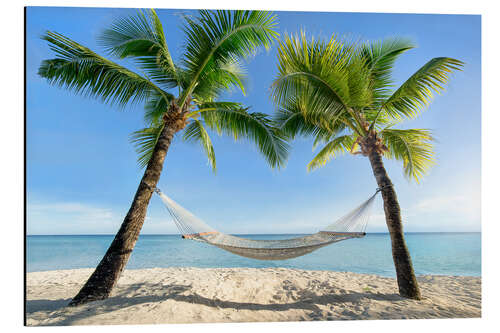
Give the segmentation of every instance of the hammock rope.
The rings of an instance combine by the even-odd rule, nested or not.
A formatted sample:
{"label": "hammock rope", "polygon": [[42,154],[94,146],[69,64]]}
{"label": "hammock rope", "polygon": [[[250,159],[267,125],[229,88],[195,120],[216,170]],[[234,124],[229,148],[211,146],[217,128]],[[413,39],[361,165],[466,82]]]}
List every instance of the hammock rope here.
{"label": "hammock rope", "polygon": [[157,188],[154,189],[166,207],[183,238],[202,242],[212,245],[241,256],[261,260],[281,260],[293,258],[307,254],[327,245],[347,239],[364,237],[374,200],[376,196],[386,186],[377,189],[373,195],[354,209],[333,223],[314,234],[294,238],[273,240],[259,240],[244,238],[222,233],[213,228],[177,203]]}

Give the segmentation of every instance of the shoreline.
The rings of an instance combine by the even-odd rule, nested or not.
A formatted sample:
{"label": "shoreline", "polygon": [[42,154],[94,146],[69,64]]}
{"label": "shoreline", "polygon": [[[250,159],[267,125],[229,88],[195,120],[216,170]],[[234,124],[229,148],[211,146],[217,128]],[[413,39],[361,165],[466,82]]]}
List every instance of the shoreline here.
{"label": "shoreline", "polygon": [[[208,270],[223,269],[255,269],[260,270],[277,269],[281,269],[295,271],[319,272],[348,273],[358,275],[365,275],[394,279],[395,281],[395,276],[389,276],[373,273],[363,273],[348,271],[337,271],[325,269],[307,269],[283,267],[251,267],[245,266],[223,267],[207,267],[185,266],[174,266],[170,267],[157,267],[135,268],[128,268],[124,271],[137,271],[161,269],[204,269]],[[26,271],[26,274],[41,273],[45,273],[69,271],[90,270],[94,270],[96,267],[85,267],[81,268],[61,269],[44,270],[40,271]],[[483,275],[462,275],[444,274],[440,274],[428,273],[430,274],[425,274],[415,275],[418,277],[432,276],[437,277],[456,277],[473,278],[477,278],[481,279]]]}
{"label": "shoreline", "polygon": [[[404,234],[478,234],[482,233],[482,231],[405,231]],[[231,233],[231,235],[240,236],[278,236],[301,235],[310,235],[312,232],[301,232],[297,233]],[[108,233],[110,234],[32,234],[26,235],[27,237],[50,236],[48,237],[57,236],[106,236],[113,237],[117,234]],[[170,236],[179,237],[182,235],[178,233],[146,233],[139,236]],[[376,232],[366,232],[367,235],[375,235],[384,234],[388,235],[390,233],[387,231],[380,231]]]}
{"label": "shoreline", "polygon": [[396,279],[372,274],[281,268],[210,268],[177,267],[171,268],[126,269],[117,285],[108,299],[91,303],[75,308],[64,307],[77,292],[92,272],[94,268],[32,272],[26,274],[27,308],[27,326],[52,325],[149,324],[172,323],[286,321],[330,320],[403,319],[409,318],[476,318],[481,316],[481,277],[469,276],[423,275],[417,277],[424,299],[420,301],[404,299],[397,294]]}

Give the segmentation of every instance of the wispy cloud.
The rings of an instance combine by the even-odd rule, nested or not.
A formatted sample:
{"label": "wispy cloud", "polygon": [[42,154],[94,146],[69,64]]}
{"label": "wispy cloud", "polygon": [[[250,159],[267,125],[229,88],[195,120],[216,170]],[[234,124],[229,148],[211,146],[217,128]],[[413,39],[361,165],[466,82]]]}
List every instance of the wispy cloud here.
{"label": "wispy cloud", "polygon": [[30,213],[34,215],[41,215],[49,213],[56,214],[73,214],[80,219],[109,219],[113,217],[112,210],[107,208],[102,208],[86,204],[73,202],[57,202],[59,203],[28,204],[28,208]]}
{"label": "wispy cloud", "polygon": [[28,202],[27,206],[28,234],[43,234],[48,232],[54,234],[93,233],[106,233],[116,231],[120,219],[118,214],[110,208],[102,207],[92,204],[77,202],[40,202],[32,203]]}
{"label": "wispy cloud", "polygon": [[[69,202],[59,201],[38,201],[27,203],[28,234],[112,234],[116,233],[123,220],[126,213],[126,208],[107,207],[91,203],[68,201]],[[151,209],[146,218],[142,231],[142,233],[176,233],[177,230],[169,215],[164,212]]]}
{"label": "wispy cloud", "polygon": [[[428,194],[423,198],[410,205],[401,203],[401,212],[405,231],[447,231],[451,232],[474,231],[479,231],[481,228],[481,211],[480,186],[466,186],[462,184],[454,187],[440,188],[438,192]],[[388,231],[385,222],[385,216],[382,207],[377,207],[369,222],[369,231]]]}
{"label": "wispy cloud", "polygon": [[418,202],[412,209],[417,212],[426,213],[444,212],[453,215],[457,215],[474,219],[478,219],[480,216],[480,201],[478,197],[473,196],[459,195],[448,194],[444,195],[436,195]]}
{"label": "wispy cloud", "polygon": [[[478,185],[472,186],[461,184],[454,187],[440,187],[439,192],[427,193],[403,193],[400,198],[404,228],[406,232],[417,231],[480,231],[480,189]],[[263,208],[250,212],[228,215],[220,211],[199,211],[197,215],[207,223],[220,231],[228,233],[313,233],[330,224],[353,208],[353,204],[343,199],[330,206],[322,206],[306,205],[286,210],[284,206],[277,209]],[[119,228],[128,207],[112,207],[100,204],[70,201],[41,201],[28,202],[28,234],[90,234],[115,233]],[[171,218],[162,206],[153,204],[149,209],[142,233],[174,233],[178,232]],[[376,200],[368,226],[367,232],[387,232],[382,200],[379,196]],[[411,200],[416,197],[421,199]]]}

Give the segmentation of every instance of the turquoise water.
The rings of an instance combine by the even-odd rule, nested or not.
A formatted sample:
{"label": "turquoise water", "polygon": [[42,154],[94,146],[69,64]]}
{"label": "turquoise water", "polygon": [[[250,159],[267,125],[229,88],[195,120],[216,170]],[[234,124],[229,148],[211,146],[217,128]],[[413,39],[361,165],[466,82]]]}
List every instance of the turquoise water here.
{"label": "turquoise water", "polygon": [[[375,274],[391,277],[395,276],[390,247],[389,234],[368,234],[365,238],[348,240],[333,244],[301,257],[283,261],[262,261],[240,257],[204,243],[181,239],[180,235],[141,235],[127,266],[128,269],[189,266],[200,267],[252,267],[256,268],[273,267],[281,267],[314,270],[346,271]],[[411,254],[416,274],[460,275],[465,276],[481,276],[481,233],[407,233],[406,239]],[[78,235],[76,236],[27,236],[27,272],[64,269],[91,268],[96,267],[114,237],[109,235]],[[300,235],[246,235],[245,237],[257,239],[274,239],[295,237]]]}

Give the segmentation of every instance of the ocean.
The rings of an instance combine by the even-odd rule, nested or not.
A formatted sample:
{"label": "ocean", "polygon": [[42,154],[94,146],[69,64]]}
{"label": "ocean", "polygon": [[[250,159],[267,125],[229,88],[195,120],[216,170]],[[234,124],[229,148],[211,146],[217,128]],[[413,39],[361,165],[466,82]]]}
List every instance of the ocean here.
{"label": "ocean", "polygon": [[[372,233],[361,239],[352,239],[332,244],[302,257],[281,261],[262,261],[240,257],[204,243],[183,239],[178,235],[141,235],[127,265],[126,269],[135,269],[159,267],[201,267],[205,268],[230,267],[251,267],[255,268],[278,267],[313,270],[346,271],[360,273],[376,274],[381,276],[396,277],[392,260],[389,233]],[[416,275],[430,274],[439,275],[481,276],[481,233],[407,233],[405,237],[411,254]],[[26,263],[28,272],[95,267],[104,254],[113,239],[113,235],[34,235],[27,237]],[[275,239],[297,237],[302,235],[239,235],[255,239]]]}

